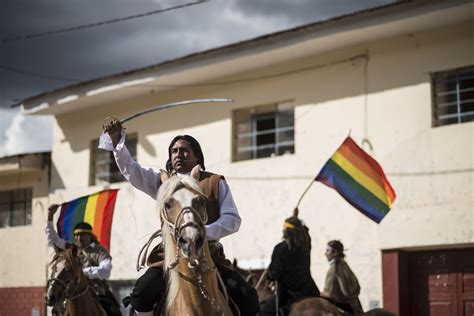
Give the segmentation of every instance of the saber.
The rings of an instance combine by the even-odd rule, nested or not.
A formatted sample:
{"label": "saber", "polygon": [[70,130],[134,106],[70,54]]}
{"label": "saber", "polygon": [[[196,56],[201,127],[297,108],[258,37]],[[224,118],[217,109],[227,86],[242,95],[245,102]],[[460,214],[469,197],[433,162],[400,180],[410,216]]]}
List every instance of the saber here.
{"label": "saber", "polygon": [[227,98],[211,98],[209,99],[196,99],[176,102],[163,105],[156,106],[146,110],[139,112],[128,117],[120,121],[122,124],[142,115],[153,112],[163,110],[169,108],[185,105],[197,103],[206,103],[229,102],[234,102],[234,100]]}

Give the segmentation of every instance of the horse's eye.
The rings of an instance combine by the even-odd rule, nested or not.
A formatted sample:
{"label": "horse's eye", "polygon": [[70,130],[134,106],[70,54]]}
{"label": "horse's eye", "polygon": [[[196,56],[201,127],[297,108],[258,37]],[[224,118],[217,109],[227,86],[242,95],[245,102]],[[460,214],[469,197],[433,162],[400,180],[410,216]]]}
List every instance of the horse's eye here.
{"label": "horse's eye", "polygon": [[206,206],[206,200],[202,197],[197,197],[194,201],[194,206],[197,208],[201,208]]}
{"label": "horse's eye", "polygon": [[167,212],[171,207],[171,204],[169,202],[165,202],[164,204],[164,208]]}

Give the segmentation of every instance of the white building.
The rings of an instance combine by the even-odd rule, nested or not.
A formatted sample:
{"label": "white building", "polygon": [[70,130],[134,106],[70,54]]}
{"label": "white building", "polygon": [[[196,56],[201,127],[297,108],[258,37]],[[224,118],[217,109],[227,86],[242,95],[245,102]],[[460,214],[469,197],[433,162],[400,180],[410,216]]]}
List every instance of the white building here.
{"label": "white building", "polygon": [[[309,226],[313,242],[312,274],[321,290],[328,265],[323,254],[327,240],[340,239],[348,249],[347,259],[362,285],[361,300],[365,309],[381,306],[404,315],[470,315],[474,310],[473,158],[474,112],[474,71],[473,4],[469,1],[422,1],[417,3],[399,3],[356,13],[180,58],[149,67],[71,86],[25,100],[22,106],[25,114],[52,114],[55,118],[53,146],[50,202],[63,202],[107,187],[120,188],[112,229],[111,250],[114,266],[111,283],[128,285],[136,279],[135,262],[139,248],[160,225],[154,200],[117,178],[108,153],[95,150],[103,120],[112,114],[122,118],[156,105],[188,99],[222,97],[232,98],[235,103],[190,105],[145,115],[126,124],[130,145],[142,166],[165,168],[168,144],[176,134],[191,134],[199,140],[205,154],[207,170],[225,175],[243,220],[240,232],[222,240],[229,258],[236,258],[246,267],[261,268],[268,264],[273,247],[280,239],[283,220],[290,215],[300,195],[348,134],[381,164],[397,194],[393,209],[378,226],[347,203],[337,192],[316,182],[300,204],[300,216]],[[4,286],[20,286],[22,282],[9,278]],[[44,274],[38,274],[37,281],[44,282]]]}

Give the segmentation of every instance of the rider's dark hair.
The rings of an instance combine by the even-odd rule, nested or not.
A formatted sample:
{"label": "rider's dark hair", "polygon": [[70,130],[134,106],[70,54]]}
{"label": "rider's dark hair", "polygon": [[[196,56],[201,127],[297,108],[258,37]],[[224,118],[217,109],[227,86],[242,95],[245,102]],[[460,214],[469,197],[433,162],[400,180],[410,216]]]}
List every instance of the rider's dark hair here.
{"label": "rider's dark hair", "polygon": [[[286,223],[291,225],[285,225],[283,236],[289,247],[291,252],[298,252],[300,251],[308,256],[310,254],[311,246],[311,239],[309,235],[309,229],[304,225],[302,221],[297,218],[295,215],[285,220],[285,224]],[[288,226],[292,226],[291,228]]]}
{"label": "rider's dark hair", "polygon": [[[83,229],[92,231],[93,229],[91,225],[89,223],[85,222],[80,222],[76,224],[73,229],[73,233],[76,229]],[[91,242],[98,244],[99,244],[99,242],[97,238],[94,233],[90,232],[92,233],[88,233],[91,237]]]}
{"label": "rider's dark hair", "polygon": [[197,164],[199,164],[202,171],[205,171],[204,158],[204,156],[200,145],[198,141],[193,137],[189,135],[177,135],[171,142],[168,148],[168,152],[169,156],[167,161],[166,164],[166,169],[168,172],[172,172],[173,168],[171,158],[171,152],[172,148],[177,141],[180,140],[184,140],[188,142],[195,155],[197,160]]}
{"label": "rider's dark hair", "polygon": [[328,242],[328,246],[335,250],[339,255],[342,258],[346,257],[345,256],[344,251],[344,247],[342,243],[338,240],[332,240]]}

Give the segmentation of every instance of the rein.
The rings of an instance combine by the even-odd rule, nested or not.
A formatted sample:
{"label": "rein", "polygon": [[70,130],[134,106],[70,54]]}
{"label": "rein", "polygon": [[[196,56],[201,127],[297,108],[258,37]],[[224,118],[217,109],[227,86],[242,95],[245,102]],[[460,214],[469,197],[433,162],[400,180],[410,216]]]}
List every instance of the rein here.
{"label": "rein", "polygon": [[[62,306],[60,307],[61,311],[65,310],[67,303],[85,295],[89,289],[89,285],[86,279],[85,288],[78,293],[74,295],[78,290],[79,286],[81,285],[79,271],[74,263],[73,259],[64,255],[60,255],[55,261],[52,267],[51,275],[47,283],[46,288],[47,290],[50,286],[58,288],[61,295],[61,300],[60,298],[53,308],[54,308],[62,302]],[[75,286],[72,291],[69,284],[64,281],[60,279],[55,277],[57,270],[57,265],[62,257],[66,262],[69,262],[73,271],[72,276],[69,280],[76,279],[80,281],[75,282]]]}
{"label": "rein", "polygon": [[[179,212],[174,221],[170,220],[165,206],[160,208],[160,217],[163,223],[167,225],[176,247],[176,254],[175,259],[168,263],[167,269],[172,270],[177,266],[181,257],[180,252],[179,239],[183,230],[188,227],[194,227],[206,236],[205,225],[208,219],[207,211],[203,216],[193,207],[189,206],[182,208]],[[197,287],[202,297],[209,302],[213,309],[219,314],[223,314],[222,310],[211,294],[202,278],[202,273],[213,272],[216,274],[226,302],[228,303],[229,299],[226,287],[215,265],[211,265],[206,259],[201,261],[197,259],[192,260],[181,258],[188,261],[187,266],[192,270],[192,276],[186,275],[179,271],[177,271],[178,276]],[[140,251],[137,262],[137,270],[144,269],[149,247],[154,239],[158,237],[162,237],[162,230],[160,229],[154,233]],[[173,193],[183,188],[185,188],[194,193],[201,195],[202,194],[182,183],[174,189]],[[197,221],[184,223],[184,216],[187,214],[193,214]]]}
{"label": "rein", "polygon": [[[165,209],[163,206],[160,211],[160,216],[162,220],[168,227],[173,238],[174,242],[176,246],[176,256],[174,260],[169,263],[168,269],[174,269],[179,262],[179,251],[180,249],[178,241],[181,236],[182,230],[187,227],[193,227],[199,230],[204,236],[206,235],[205,228],[205,224],[208,219],[206,211],[202,217],[195,208],[187,206],[181,209],[176,218],[174,222],[171,222]],[[192,222],[184,223],[184,216],[189,213],[193,214],[198,220],[198,222]],[[186,185],[182,184],[177,186],[173,193],[183,188],[185,188],[194,193],[202,195]],[[188,260],[188,267],[192,269],[199,265],[199,261],[197,259],[192,262]]]}

